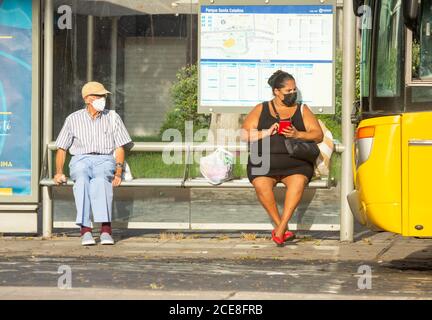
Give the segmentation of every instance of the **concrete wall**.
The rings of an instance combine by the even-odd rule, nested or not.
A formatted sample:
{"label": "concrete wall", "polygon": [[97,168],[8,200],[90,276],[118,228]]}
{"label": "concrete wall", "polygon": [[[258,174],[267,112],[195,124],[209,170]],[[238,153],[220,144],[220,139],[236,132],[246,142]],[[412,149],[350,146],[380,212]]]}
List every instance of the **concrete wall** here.
{"label": "concrete wall", "polygon": [[157,134],[165,118],[166,111],[172,107],[172,100],[170,94],[170,90],[176,79],[176,74],[178,70],[186,65],[187,57],[187,39],[175,38],[153,38],[131,37],[126,39],[125,48],[125,81],[124,88],[125,92],[124,113],[125,116],[124,120],[130,134],[134,136],[140,136]]}

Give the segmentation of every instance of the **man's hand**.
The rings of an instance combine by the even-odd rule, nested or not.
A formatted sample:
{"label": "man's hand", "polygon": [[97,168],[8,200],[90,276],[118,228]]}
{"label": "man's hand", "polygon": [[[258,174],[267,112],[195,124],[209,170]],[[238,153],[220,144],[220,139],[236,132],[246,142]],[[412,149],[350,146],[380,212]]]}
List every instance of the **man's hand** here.
{"label": "man's hand", "polygon": [[66,156],[66,150],[60,148],[57,150],[56,157],[56,174],[53,179],[55,184],[57,185],[62,184],[67,182],[67,178],[66,177],[63,173],[63,167],[65,162]]}
{"label": "man's hand", "polygon": [[62,184],[67,182],[67,179],[65,175],[63,174],[56,174],[53,179],[55,184],[58,185]]}
{"label": "man's hand", "polygon": [[121,181],[121,176],[117,175],[114,175],[114,179],[113,177],[112,183],[113,187],[117,187],[121,184],[122,180]]}

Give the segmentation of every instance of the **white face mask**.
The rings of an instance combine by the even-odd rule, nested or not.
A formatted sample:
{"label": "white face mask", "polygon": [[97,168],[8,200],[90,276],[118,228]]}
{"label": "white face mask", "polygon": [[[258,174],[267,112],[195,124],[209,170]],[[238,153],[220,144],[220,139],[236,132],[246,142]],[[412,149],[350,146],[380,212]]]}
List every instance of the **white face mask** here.
{"label": "white face mask", "polygon": [[100,112],[104,110],[105,108],[106,103],[106,99],[107,98],[103,97],[98,99],[92,102],[92,107],[93,105],[94,109]]}

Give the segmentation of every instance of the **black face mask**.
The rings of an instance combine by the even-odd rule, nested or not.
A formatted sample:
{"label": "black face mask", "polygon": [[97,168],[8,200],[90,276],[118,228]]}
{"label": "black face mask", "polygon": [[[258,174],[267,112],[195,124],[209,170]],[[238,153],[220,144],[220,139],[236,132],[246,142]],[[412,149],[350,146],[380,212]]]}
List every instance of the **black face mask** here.
{"label": "black face mask", "polygon": [[286,94],[284,95],[284,99],[281,101],[287,106],[292,106],[297,100],[297,92],[291,92],[293,93]]}

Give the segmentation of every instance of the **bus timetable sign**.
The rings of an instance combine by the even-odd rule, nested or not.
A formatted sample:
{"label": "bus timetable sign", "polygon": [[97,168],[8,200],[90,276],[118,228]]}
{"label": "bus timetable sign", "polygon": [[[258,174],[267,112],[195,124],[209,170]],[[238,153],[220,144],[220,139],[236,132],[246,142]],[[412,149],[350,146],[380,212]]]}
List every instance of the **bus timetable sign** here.
{"label": "bus timetable sign", "polygon": [[251,5],[236,5],[226,1],[211,5],[203,0],[200,5],[199,32],[199,111],[204,112],[213,111],[246,113],[258,103],[272,98],[272,93],[267,81],[271,74],[280,69],[289,72],[296,78],[301,100],[320,113],[334,113],[334,106],[335,8],[334,4],[322,4],[318,1],[304,1],[286,5],[287,1],[277,5],[273,0],[271,5],[253,5],[253,0]]}

